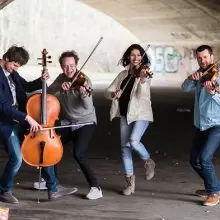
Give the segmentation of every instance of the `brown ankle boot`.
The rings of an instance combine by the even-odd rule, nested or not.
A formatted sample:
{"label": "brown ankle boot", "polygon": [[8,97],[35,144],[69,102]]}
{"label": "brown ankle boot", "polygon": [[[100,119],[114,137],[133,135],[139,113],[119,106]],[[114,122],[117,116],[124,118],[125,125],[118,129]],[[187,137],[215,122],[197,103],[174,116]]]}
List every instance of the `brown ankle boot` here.
{"label": "brown ankle boot", "polygon": [[153,178],[155,171],[154,173],[155,166],[155,162],[150,158],[146,160],[145,163],[144,168],[145,166],[146,172],[146,178],[145,176],[146,180],[149,180]]}
{"label": "brown ankle boot", "polygon": [[130,195],[135,192],[135,175],[131,176],[125,176],[125,177],[127,184],[126,188],[122,190],[122,194],[125,195]]}

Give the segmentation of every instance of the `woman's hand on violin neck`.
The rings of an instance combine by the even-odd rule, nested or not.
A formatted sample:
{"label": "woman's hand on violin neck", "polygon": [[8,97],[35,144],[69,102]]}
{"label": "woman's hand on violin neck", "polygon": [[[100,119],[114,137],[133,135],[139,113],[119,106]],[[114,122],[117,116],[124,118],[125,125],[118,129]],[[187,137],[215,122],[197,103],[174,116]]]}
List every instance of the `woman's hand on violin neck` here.
{"label": "woman's hand on violin neck", "polygon": [[68,91],[69,90],[71,86],[71,82],[64,82],[61,84],[61,88],[65,91]]}
{"label": "woman's hand on violin neck", "polygon": [[196,72],[192,74],[187,78],[190,80],[199,80],[201,76],[199,72]]}
{"label": "woman's hand on violin neck", "polygon": [[42,71],[42,77],[40,77],[44,80],[48,80],[50,77],[49,72],[47,70],[43,70],[45,71]]}
{"label": "woman's hand on violin neck", "polygon": [[31,117],[32,116],[27,115],[25,119],[29,124],[30,126],[30,130],[31,132],[35,132],[39,130],[42,130],[42,128],[40,124]]}
{"label": "woman's hand on violin neck", "polygon": [[116,91],[111,93],[111,97],[114,98],[120,98],[122,91],[123,90],[118,89],[120,90],[116,90]]}

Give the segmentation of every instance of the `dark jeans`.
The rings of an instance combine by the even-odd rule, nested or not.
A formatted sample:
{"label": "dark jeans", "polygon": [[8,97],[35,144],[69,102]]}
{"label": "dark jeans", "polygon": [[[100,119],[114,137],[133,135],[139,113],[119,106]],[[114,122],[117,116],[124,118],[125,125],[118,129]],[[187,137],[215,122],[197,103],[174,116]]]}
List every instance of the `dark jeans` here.
{"label": "dark jeans", "polygon": [[204,182],[205,188],[208,193],[212,194],[216,193],[220,191],[220,183],[216,175],[214,167],[212,162],[213,156],[213,155],[219,146],[220,142],[220,126],[215,126],[213,127],[208,129],[204,131],[201,131],[197,128],[196,133],[191,152],[190,164],[191,164],[193,168],[203,180]]}
{"label": "dark jeans", "polygon": [[[6,192],[11,191],[12,188],[14,183],[14,179],[20,168],[22,163],[22,157],[20,148],[19,131],[20,129],[19,124],[15,123],[14,126],[12,133],[8,140],[8,143],[6,144],[5,149],[8,155],[9,159],[4,170],[2,175],[0,179],[0,192]],[[56,176],[54,172],[54,167],[52,166],[53,167],[42,168],[42,175],[46,182],[47,182],[47,186],[49,191],[57,191],[57,186],[58,184]]]}
{"label": "dark jeans", "polygon": [[86,155],[89,145],[91,139],[95,130],[96,126],[97,125],[94,124],[90,125],[86,125],[77,129],[73,131],[72,132],[71,128],[67,128],[57,129],[57,133],[61,135],[61,139],[63,144],[68,143],[66,142],[72,141],[73,145],[73,155],[75,159],[79,165],[90,187],[99,187],[97,180]]}

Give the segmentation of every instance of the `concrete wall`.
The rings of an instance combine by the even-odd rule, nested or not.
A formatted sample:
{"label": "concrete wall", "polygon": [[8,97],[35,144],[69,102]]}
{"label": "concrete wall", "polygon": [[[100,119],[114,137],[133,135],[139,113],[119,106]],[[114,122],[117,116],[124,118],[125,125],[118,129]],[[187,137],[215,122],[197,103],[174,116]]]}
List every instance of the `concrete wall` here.
{"label": "concrete wall", "polygon": [[[60,71],[58,61],[58,57],[62,51],[70,49],[75,49],[78,53],[80,57],[79,67],[82,65],[90,53],[101,36],[105,37],[83,70],[89,75],[94,84],[103,84],[108,85],[122,68],[117,66],[117,64],[125,49],[132,43],[140,43],[138,38],[136,37],[124,27],[105,14],[91,7],[74,0],[16,0],[0,11],[0,56],[13,44],[23,45],[30,51],[31,59],[27,66],[21,68],[20,72],[26,79],[30,80],[40,75],[41,67],[37,66],[37,58],[41,56],[41,50],[46,47],[52,57],[53,63],[48,66],[53,81]],[[196,60],[194,56],[194,50],[198,45],[194,42],[178,41],[178,45],[174,43],[168,44],[160,41],[156,46],[154,38],[150,41],[141,43],[145,48],[148,44],[152,44],[148,52],[151,60],[154,77],[152,81],[152,86],[166,86],[179,87],[183,80],[190,74],[198,68]],[[219,45],[214,45],[215,55],[219,56]]]}
{"label": "concrete wall", "polygon": [[24,0],[20,1],[14,1],[2,10],[0,12],[0,56],[12,44],[24,45],[30,52],[31,58],[29,65],[37,65],[37,57],[41,56],[41,52],[43,48],[47,48],[53,58],[53,66],[58,66],[58,57],[62,51],[69,49],[75,49],[78,53],[80,57],[80,64],[82,64],[90,53],[101,36],[104,38],[100,45],[95,52],[86,66],[85,69],[93,72],[113,72],[118,69],[116,65],[125,48],[132,43],[139,40],[125,28],[111,18],[104,14],[86,5],[74,0]]}
{"label": "concrete wall", "polygon": [[[186,43],[186,46],[182,46],[178,45],[174,46],[170,45],[166,46],[167,45],[157,45],[150,48],[148,53],[151,59],[151,64],[154,75],[154,80],[152,80],[152,85],[159,86],[166,86],[179,87],[185,78],[189,75],[196,71],[199,67],[196,58],[195,53],[195,49],[200,45],[188,45],[188,47]],[[220,58],[220,45],[213,45],[214,55],[214,59],[215,61]]]}

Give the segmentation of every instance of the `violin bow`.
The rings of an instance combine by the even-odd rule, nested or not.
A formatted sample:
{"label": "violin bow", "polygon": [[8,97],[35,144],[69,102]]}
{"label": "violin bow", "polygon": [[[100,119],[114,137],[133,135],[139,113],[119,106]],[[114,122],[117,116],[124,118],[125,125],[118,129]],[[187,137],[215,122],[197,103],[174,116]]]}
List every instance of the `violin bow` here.
{"label": "violin bow", "polygon": [[97,43],[92,51],[89,55],[85,62],[84,63],[81,67],[77,72],[77,73],[73,79],[71,83],[71,85],[74,83],[81,72],[81,71],[92,55],[103,39],[103,37],[101,37]]}

